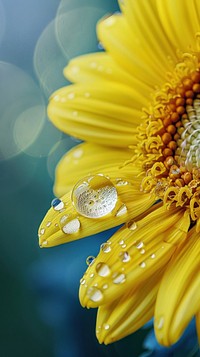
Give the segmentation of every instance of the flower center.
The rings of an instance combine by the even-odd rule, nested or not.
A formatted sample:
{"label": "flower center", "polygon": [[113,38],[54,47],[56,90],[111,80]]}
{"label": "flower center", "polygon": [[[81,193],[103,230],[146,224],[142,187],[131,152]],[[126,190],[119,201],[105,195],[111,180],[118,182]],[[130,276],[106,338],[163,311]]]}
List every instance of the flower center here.
{"label": "flower center", "polygon": [[152,192],[159,198],[169,205],[173,203],[181,207],[189,208],[192,220],[200,219],[200,70],[199,72],[200,64],[198,58],[192,55],[180,64],[178,64],[175,71],[171,77],[171,81],[165,85],[163,89],[156,94],[154,106],[146,113],[145,122],[139,127],[139,141],[136,152],[144,170],[145,176],[141,184],[142,191],[147,192]]}

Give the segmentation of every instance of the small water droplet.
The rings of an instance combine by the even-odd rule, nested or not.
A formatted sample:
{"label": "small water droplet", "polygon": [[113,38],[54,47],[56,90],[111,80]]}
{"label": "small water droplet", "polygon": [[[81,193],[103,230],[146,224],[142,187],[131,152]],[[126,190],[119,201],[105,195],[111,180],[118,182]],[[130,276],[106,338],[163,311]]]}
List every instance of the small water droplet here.
{"label": "small water droplet", "polygon": [[53,98],[54,101],[58,102],[60,100],[60,96],[59,95],[55,95]]}
{"label": "small water droplet", "polygon": [[104,324],[103,327],[106,331],[107,330],[110,328],[110,325],[108,324]]}
{"label": "small water droplet", "polygon": [[90,278],[93,278],[94,277],[94,273],[92,273],[91,275],[90,273]]}
{"label": "small water droplet", "polygon": [[136,246],[137,249],[141,249],[144,245],[144,243],[143,242],[139,242]]}
{"label": "small water droplet", "polygon": [[137,226],[136,222],[134,222],[132,223],[131,221],[129,226],[128,224],[128,228],[133,231],[137,228]]}
{"label": "small water droplet", "polygon": [[96,175],[87,177],[77,183],[74,187],[72,194],[72,201],[77,212],[84,216],[88,218],[100,218],[105,216],[112,212],[117,202],[118,198],[117,191],[115,187],[109,179],[102,175]]}
{"label": "small water droplet", "polygon": [[121,216],[127,213],[127,208],[125,204],[123,204],[117,212],[116,214],[117,218],[119,216]]}
{"label": "small water droplet", "polygon": [[58,223],[57,224],[56,222],[55,227],[58,227]]}
{"label": "small water droplet", "polygon": [[152,253],[150,257],[153,259],[157,256],[153,253],[153,255]]}
{"label": "small water droplet", "polygon": [[95,257],[93,256],[88,256],[86,260],[86,264],[89,266],[93,264],[95,260]]}
{"label": "small water droplet", "polygon": [[123,249],[126,248],[126,244],[123,244],[122,247]]}
{"label": "small water droplet", "polygon": [[120,240],[119,243],[119,245],[123,245],[124,244],[124,240]]}
{"label": "small water droplet", "polygon": [[80,281],[80,284],[83,285],[85,284],[85,279],[82,278]]}
{"label": "small water droplet", "polygon": [[162,329],[162,328],[164,324],[164,318],[162,315],[160,318],[155,320],[155,326],[156,326],[158,330]]}
{"label": "small water droplet", "polygon": [[54,210],[58,211],[63,209],[64,207],[64,202],[57,198],[54,198],[51,203],[51,207],[52,206]]}
{"label": "small water droplet", "polygon": [[103,299],[103,295],[100,289],[97,288],[93,286],[91,287],[87,290],[87,295],[91,301],[96,302],[98,302],[102,300]]}
{"label": "small water droplet", "polygon": [[48,245],[48,241],[46,240],[44,241],[43,241],[41,245],[43,246],[41,247],[46,246]]}
{"label": "small water droplet", "polygon": [[108,243],[102,243],[100,247],[101,250],[105,253],[109,253],[111,250],[110,244]]}
{"label": "small water droplet", "polygon": [[72,98],[73,100],[75,96],[76,95],[72,92],[68,94],[67,97],[67,98],[71,100]]}
{"label": "small water droplet", "polygon": [[145,253],[145,249],[141,249],[140,252],[140,254],[144,254]]}
{"label": "small water droplet", "polygon": [[96,267],[96,271],[99,276],[104,277],[108,276],[110,273],[110,269],[108,265],[102,262],[101,262],[99,263],[98,263]]}
{"label": "small water droplet", "polygon": [[125,282],[125,274],[121,273],[123,274],[118,273],[114,273],[116,274],[113,274],[113,283],[116,284],[120,284]]}
{"label": "small water droplet", "polygon": [[127,181],[122,180],[118,180],[116,183],[117,186],[125,186],[129,184],[129,182]]}
{"label": "small water droplet", "polygon": [[128,252],[120,252],[119,257],[122,262],[126,262],[130,261],[131,258]]}
{"label": "small water droplet", "polygon": [[104,290],[108,288],[108,284],[104,284],[102,287]]}
{"label": "small water droplet", "polygon": [[142,262],[138,265],[142,268],[145,268],[146,267],[146,263],[144,262]]}
{"label": "small water droplet", "polygon": [[49,223],[48,221],[46,225],[48,228],[51,224],[50,220]]}
{"label": "small water droplet", "polygon": [[80,227],[80,222],[78,218],[76,218],[74,219],[69,222],[64,226],[63,227],[62,229],[64,233],[69,234],[77,233],[79,231]]}
{"label": "small water droplet", "polygon": [[104,19],[104,24],[109,27],[113,25],[114,25],[115,21],[116,21],[114,16],[109,16],[105,21]]}
{"label": "small water droplet", "polygon": [[88,92],[85,92],[84,95],[87,99],[88,98],[92,95]]}
{"label": "small water droplet", "polygon": [[68,215],[65,215],[61,217],[60,222],[62,224],[64,224],[68,218]]}
{"label": "small water droplet", "polygon": [[98,49],[100,50],[104,50],[104,46],[103,45],[99,40],[98,45]]}
{"label": "small water droplet", "polygon": [[40,234],[43,235],[44,235],[45,231],[45,229],[43,227],[40,231]]}

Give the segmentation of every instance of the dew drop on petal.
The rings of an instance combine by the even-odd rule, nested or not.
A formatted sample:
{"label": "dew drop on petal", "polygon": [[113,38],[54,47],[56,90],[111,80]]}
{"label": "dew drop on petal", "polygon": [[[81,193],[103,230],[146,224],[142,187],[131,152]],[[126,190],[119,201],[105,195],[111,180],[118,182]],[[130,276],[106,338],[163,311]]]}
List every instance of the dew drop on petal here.
{"label": "dew drop on petal", "polygon": [[100,289],[97,288],[93,286],[91,287],[87,290],[87,295],[91,301],[96,302],[101,301],[103,299],[103,295]]}
{"label": "dew drop on petal", "polygon": [[116,214],[117,218],[119,216],[121,216],[127,213],[127,208],[125,204],[123,204],[117,212]]}
{"label": "dew drop on petal", "polygon": [[140,254],[144,254],[145,253],[145,249],[141,249],[140,252]]}
{"label": "dew drop on petal", "polygon": [[116,184],[118,186],[125,186],[129,184],[129,182],[127,181],[122,180],[118,180]]}
{"label": "dew drop on petal", "polygon": [[119,245],[123,245],[124,244],[124,240],[120,240],[119,243]]}
{"label": "dew drop on petal", "polygon": [[131,222],[130,226],[129,224],[128,227],[129,229],[133,231],[137,228],[137,226],[136,222],[132,222],[134,223]]}
{"label": "dew drop on petal", "polygon": [[40,231],[40,234],[43,235],[44,235],[45,231],[45,229],[43,227]]}
{"label": "dew drop on petal", "polygon": [[146,263],[144,262],[142,262],[138,265],[142,268],[145,268],[146,267]]}
{"label": "dew drop on petal", "polygon": [[51,224],[51,222],[49,220],[46,225],[48,228]]}
{"label": "dew drop on petal", "polygon": [[68,215],[65,215],[61,217],[60,222],[62,224],[64,224],[68,218]]}
{"label": "dew drop on petal", "polygon": [[64,208],[64,202],[57,198],[54,198],[51,203],[51,207],[52,206],[54,210],[58,211]]}
{"label": "dew drop on petal", "polygon": [[119,257],[122,262],[126,262],[130,261],[131,258],[128,252],[120,252]]}
{"label": "dew drop on petal", "polygon": [[143,242],[139,242],[136,246],[137,249],[141,249],[144,245],[144,243]]}
{"label": "dew drop on petal", "polygon": [[80,281],[80,284],[83,285],[85,284],[85,279],[82,278]]}
{"label": "dew drop on petal", "polygon": [[153,255],[152,253],[150,257],[153,259],[157,256],[153,253]]}
{"label": "dew drop on petal", "polygon": [[108,276],[110,273],[110,269],[108,265],[104,263],[100,262],[101,263],[98,263],[96,267],[96,271],[99,276],[104,277]]}
{"label": "dew drop on petal", "polygon": [[105,253],[109,253],[111,251],[111,247],[110,247],[109,243],[102,243],[100,247],[101,250]]}
{"label": "dew drop on petal", "polygon": [[106,331],[107,330],[110,328],[110,325],[108,324],[104,324],[103,327]]}
{"label": "dew drop on petal", "polygon": [[104,290],[108,288],[108,284],[104,284],[102,287]]}
{"label": "dew drop on petal", "polygon": [[48,241],[44,240],[46,241],[44,241],[41,243],[41,247],[46,246],[48,245]]}
{"label": "dew drop on petal", "polygon": [[77,212],[84,216],[88,218],[100,218],[105,216],[112,212],[117,202],[118,198],[117,190],[110,180],[103,175],[95,175],[90,177],[87,177],[77,183],[74,187],[72,194],[72,201]]}
{"label": "dew drop on petal", "polygon": [[72,92],[68,94],[67,97],[67,98],[71,100],[72,98],[73,100],[75,96],[76,95]]}
{"label": "dew drop on petal", "polygon": [[125,278],[125,274],[121,273],[123,274],[118,273],[114,273],[116,274],[113,274],[113,283],[115,284],[119,284],[124,283],[126,279]]}
{"label": "dew drop on petal", "polygon": [[62,228],[63,232],[67,234],[71,234],[76,233],[79,231],[80,227],[80,222],[78,218],[76,218],[74,219],[69,222],[64,226]]}
{"label": "dew drop on petal", "polygon": [[123,249],[126,248],[126,244],[123,244],[122,247]]}
{"label": "dew drop on petal", "polygon": [[88,256],[86,260],[86,264],[89,266],[93,264],[95,260],[95,257],[93,256]]}
{"label": "dew drop on petal", "polygon": [[90,278],[93,278],[94,277],[94,273],[91,273],[90,276]]}

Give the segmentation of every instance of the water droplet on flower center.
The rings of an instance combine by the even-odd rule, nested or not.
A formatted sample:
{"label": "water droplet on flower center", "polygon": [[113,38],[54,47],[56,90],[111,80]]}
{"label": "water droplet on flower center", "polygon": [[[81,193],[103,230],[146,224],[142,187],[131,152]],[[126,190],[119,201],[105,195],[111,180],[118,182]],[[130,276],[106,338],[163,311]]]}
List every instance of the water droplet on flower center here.
{"label": "water droplet on flower center", "polygon": [[117,202],[118,198],[117,190],[110,180],[103,175],[96,175],[87,177],[83,180],[78,182],[75,186],[72,193],[72,201],[77,212],[86,217],[91,218],[100,218],[105,216],[112,212]]}

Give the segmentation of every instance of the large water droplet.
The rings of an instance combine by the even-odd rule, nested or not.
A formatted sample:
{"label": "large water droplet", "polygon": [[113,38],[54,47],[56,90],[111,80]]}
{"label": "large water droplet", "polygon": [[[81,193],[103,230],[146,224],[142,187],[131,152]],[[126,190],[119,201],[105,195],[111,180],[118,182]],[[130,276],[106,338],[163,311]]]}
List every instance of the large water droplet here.
{"label": "large water droplet", "polygon": [[125,282],[125,274],[116,273],[114,274],[113,275],[113,283],[116,284],[120,284]]}
{"label": "large water droplet", "polygon": [[108,243],[102,243],[100,247],[101,250],[105,253],[109,253],[111,250],[110,244]]}
{"label": "large water droplet", "polygon": [[104,277],[108,276],[110,274],[110,270],[109,266],[104,263],[100,262],[101,263],[98,263],[96,267],[96,271],[99,276]]}
{"label": "large water droplet", "polygon": [[93,264],[95,259],[95,257],[93,256],[88,256],[86,260],[86,264],[89,266]]}
{"label": "large water droplet", "polygon": [[52,206],[54,210],[58,211],[64,208],[64,202],[57,198],[54,198],[51,203],[51,207]]}
{"label": "large water droplet", "polygon": [[83,180],[78,182],[75,186],[72,193],[72,201],[74,205],[76,210],[82,215],[89,218],[98,218],[103,217],[107,215],[113,211],[117,202],[118,198],[117,191],[115,187],[110,180],[103,175],[95,175],[93,176],[87,177]]}
{"label": "large water droplet", "polygon": [[79,231],[80,227],[80,222],[78,218],[76,218],[74,219],[69,222],[64,226],[63,227],[62,229],[64,233],[69,234],[77,233]]}
{"label": "large water droplet", "polygon": [[94,287],[90,287],[87,291],[87,295],[91,301],[96,302],[101,301],[103,299],[103,295],[100,289],[97,288],[93,286]]}
{"label": "large water droplet", "polygon": [[130,256],[128,252],[122,252],[119,254],[119,258],[120,258],[122,262],[126,262],[130,261],[131,257],[130,259]]}

